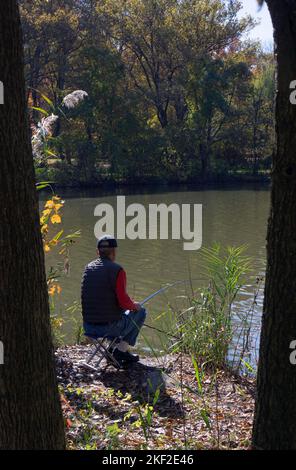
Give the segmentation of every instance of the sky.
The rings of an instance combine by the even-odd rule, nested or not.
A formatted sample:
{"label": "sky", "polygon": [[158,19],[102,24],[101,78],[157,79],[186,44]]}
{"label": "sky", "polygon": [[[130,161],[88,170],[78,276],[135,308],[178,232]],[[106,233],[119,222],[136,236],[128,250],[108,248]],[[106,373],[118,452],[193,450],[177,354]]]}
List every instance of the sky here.
{"label": "sky", "polygon": [[241,11],[240,15],[249,14],[257,20],[261,20],[259,25],[254,28],[249,34],[250,38],[255,39],[260,39],[263,45],[267,46],[273,43],[273,32],[272,25],[269,12],[265,2],[264,6],[260,10],[258,7],[257,0],[241,0],[243,7]]}

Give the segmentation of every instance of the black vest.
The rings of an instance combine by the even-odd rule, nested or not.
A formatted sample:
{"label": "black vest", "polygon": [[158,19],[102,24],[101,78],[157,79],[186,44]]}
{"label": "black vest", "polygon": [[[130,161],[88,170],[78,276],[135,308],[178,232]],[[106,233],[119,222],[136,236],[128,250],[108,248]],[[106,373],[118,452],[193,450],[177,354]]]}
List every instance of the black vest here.
{"label": "black vest", "polygon": [[82,280],[81,296],[82,314],[84,321],[97,324],[114,322],[118,320],[122,317],[122,310],[118,303],[116,295],[116,281],[118,273],[122,269],[120,265],[106,258],[98,258],[87,265],[84,272]]}

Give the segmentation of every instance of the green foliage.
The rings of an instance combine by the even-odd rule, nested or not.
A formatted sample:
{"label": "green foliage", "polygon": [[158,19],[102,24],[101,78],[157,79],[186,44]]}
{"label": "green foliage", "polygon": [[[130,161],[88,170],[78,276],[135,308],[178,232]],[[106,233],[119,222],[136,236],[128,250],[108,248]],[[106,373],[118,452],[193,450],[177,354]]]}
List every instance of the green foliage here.
{"label": "green foliage", "polygon": [[[194,181],[241,171],[256,173],[269,168],[274,141],[273,128],[273,112],[274,68],[272,54],[261,50],[259,45],[243,39],[245,33],[254,23],[250,17],[238,19],[239,2],[189,0],[184,3],[173,0],[109,0],[101,1],[53,0],[49,2],[20,0],[24,34],[26,74],[28,87],[28,101],[32,126],[53,113],[60,117],[46,148],[41,179],[50,179],[63,186],[95,185],[104,181],[132,182],[169,181]],[[61,99],[72,90],[85,90],[90,97],[76,109],[71,110],[66,117],[61,114]]]}
{"label": "green foliage", "polygon": [[106,427],[106,436],[108,441],[107,450],[113,450],[120,449],[120,444],[119,437],[118,437],[120,433],[121,432],[117,423],[115,423]]}
{"label": "green foliage", "polygon": [[134,427],[141,427],[145,440],[145,444],[144,448],[148,448],[148,443],[151,432],[152,421],[153,417],[154,409],[159,399],[160,393],[160,389],[158,388],[155,393],[151,404],[147,403],[143,405],[136,403],[135,409],[138,414],[138,419],[133,424]]}
{"label": "green foliage", "polygon": [[[218,244],[211,248],[202,250],[202,272],[208,280],[208,287],[200,290],[199,294],[189,300],[190,306],[180,313],[176,313],[177,329],[173,331],[176,339],[170,350],[175,351],[183,351],[192,355],[205,365],[216,368],[221,368],[227,365],[228,353],[234,337],[233,314],[233,305],[243,284],[250,265],[250,259],[244,255],[245,247],[229,247],[223,250]],[[198,385],[201,392],[201,383],[197,362],[193,358],[193,363]],[[243,318],[242,329],[248,322],[248,318]]]}

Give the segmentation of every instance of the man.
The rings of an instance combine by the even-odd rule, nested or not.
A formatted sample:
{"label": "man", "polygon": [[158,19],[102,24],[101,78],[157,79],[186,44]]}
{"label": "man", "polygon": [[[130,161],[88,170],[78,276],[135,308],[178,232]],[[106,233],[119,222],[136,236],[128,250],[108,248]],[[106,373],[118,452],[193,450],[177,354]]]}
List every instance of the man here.
{"label": "man", "polygon": [[87,265],[85,269],[82,281],[82,290],[81,294],[82,304],[82,312],[84,323],[85,335],[96,335],[100,337],[108,336],[113,337],[121,337],[122,341],[118,343],[112,353],[116,360],[121,363],[137,362],[139,357],[130,353],[127,348],[136,344],[137,337],[146,317],[146,311],[140,304],[133,301],[128,295],[126,291],[126,274],[123,268],[115,262],[117,245],[116,239],[108,234],[99,239],[97,246],[97,253],[99,257]]}

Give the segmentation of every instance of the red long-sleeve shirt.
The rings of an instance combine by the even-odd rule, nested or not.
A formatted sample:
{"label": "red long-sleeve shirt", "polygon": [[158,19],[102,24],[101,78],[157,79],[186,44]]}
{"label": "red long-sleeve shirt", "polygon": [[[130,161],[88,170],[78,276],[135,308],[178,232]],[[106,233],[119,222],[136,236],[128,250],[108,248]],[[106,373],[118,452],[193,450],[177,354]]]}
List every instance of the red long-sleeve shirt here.
{"label": "red long-sleeve shirt", "polygon": [[120,306],[123,310],[137,310],[136,304],[133,301],[129,296],[126,291],[127,280],[126,279],[126,274],[125,272],[122,268],[117,275],[116,284],[116,294],[118,302]]}

